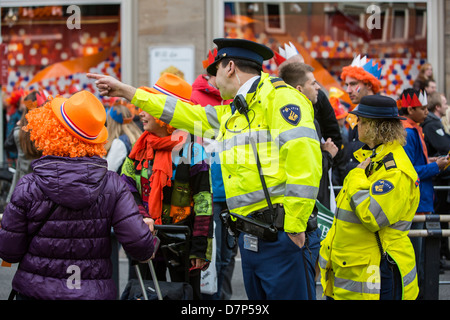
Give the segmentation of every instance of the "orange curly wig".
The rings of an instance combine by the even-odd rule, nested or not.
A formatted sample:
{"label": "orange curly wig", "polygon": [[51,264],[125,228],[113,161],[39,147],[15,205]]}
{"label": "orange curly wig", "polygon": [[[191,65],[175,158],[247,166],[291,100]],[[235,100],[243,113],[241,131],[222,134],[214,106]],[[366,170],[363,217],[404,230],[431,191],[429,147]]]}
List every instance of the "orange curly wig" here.
{"label": "orange curly wig", "polygon": [[381,87],[381,82],[374,76],[360,67],[350,66],[349,66],[342,68],[341,79],[345,81],[346,77],[349,76],[354,78],[365,83],[370,83],[372,86],[372,90],[375,94],[379,92]]}
{"label": "orange curly wig", "polygon": [[87,157],[97,156],[102,157],[106,155],[106,151],[104,147],[105,143],[99,144],[91,144],[83,141],[70,134],[59,121],[54,114],[51,107],[51,103],[52,97],[49,97],[49,101],[43,106],[29,111],[26,115],[29,124],[21,128],[25,131],[30,132],[30,139],[34,142],[37,149],[42,151],[42,155],[51,155],[65,157]]}

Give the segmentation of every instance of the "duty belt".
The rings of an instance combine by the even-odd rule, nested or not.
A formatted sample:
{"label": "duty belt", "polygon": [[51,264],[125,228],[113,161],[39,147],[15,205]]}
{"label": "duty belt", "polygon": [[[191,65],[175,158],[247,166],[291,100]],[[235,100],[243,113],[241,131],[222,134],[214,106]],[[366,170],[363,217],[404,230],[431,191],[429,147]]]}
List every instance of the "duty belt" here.
{"label": "duty belt", "polygon": [[[267,208],[262,209],[251,213],[247,216],[259,222],[270,225],[274,227],[279,231],[284,231],[285,211],[282,204],[274,204],[273,209],[274,207],[274,214]],[[318,212],[317,206],[315,206],[308,220],[307,225],[306,232],[311,232],[316,230],[318,226],[317,218]]]}
{"label": "duty belt", "polygon": [[284,231],[284,220],[285,212],[282,204],[274,204],[273,206],[274,212],[272,213],[270,209],[266,208],[251,213],[247,216],[265,224],[273,225],[276,229],[280,231]]}

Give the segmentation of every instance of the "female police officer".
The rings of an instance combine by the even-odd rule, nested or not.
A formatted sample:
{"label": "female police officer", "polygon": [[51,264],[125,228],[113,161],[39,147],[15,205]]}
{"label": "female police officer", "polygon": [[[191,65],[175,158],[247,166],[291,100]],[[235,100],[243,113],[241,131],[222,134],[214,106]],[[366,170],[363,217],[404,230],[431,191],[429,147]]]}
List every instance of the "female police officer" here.
{"label": "female police officer", "polygon": [[321,270],[321,280],[324,290],[324,295],[334,300],[372,300],[415,299],[418,294],[418,288],[414,250],[408,236],[408,232],[419,202],[418,176],[402,146],[405,142],[405,136],[398,112],[397,104],[393,99],[379,95],[365,96],[354,113],[359,117],[358,128],[360,140],[367,144],[354,154],[361,164],[351,171],[344,181],[343,188],[336,199],[338,207],[332,227],[321,245],[319,263]]}

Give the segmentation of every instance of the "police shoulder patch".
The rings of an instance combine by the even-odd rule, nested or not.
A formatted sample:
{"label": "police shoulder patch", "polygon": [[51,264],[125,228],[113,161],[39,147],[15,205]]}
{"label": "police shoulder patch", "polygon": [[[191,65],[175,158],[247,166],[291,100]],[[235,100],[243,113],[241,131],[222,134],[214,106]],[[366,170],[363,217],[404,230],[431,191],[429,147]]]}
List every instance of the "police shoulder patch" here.
{"label": "police shoulder patch", "polygon": [[301,117],[301,113],[299,105],[289,104],[280,108],[280,112],[284,120],[288,122],[290,124],[294,126],[298,125],[298,122],[299,124]]}
{"label": "police shoulder patch", "polygon": [[271,82],[275,88],[275,89],[287,87],[287,86],[283,79],[282,79],[278,77],[275,77],[270,79]]}
{"label": "police shoulder patch", "polygon": [[396,161],[395,163],[394,157],[392,153],[390,153],[384,157],[383,160],[384,165],[386,170],[393,169],[393,168],[397,168]]}
{"label": "police shoulder patch", "polygon": [[393,190],[394,189],[394,185],[389,181],[385,180],[377,180],[372,186],[372,194],[377,195],[381,195],[386,194]]}

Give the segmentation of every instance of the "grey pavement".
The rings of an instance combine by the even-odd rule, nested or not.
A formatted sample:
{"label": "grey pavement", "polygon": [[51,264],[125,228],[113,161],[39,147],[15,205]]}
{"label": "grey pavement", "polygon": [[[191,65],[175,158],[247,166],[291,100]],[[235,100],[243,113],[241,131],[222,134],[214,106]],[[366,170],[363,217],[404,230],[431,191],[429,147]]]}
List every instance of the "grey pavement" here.
{"label": "grey pavement", "polygon": [[[243,282],[241,264],[240,256],[239,253],[236,257],[236,262],[232,280],[233,294],[230,300],[248,300],[243,286]],[[7,299],[11,289],[11,282],[16,270],[17,265],[13,265],[12,267],[0,267],[0,300],[5,300]],[[450,300],[450,271],[445,271],[445,273],[439,276],[440,281],[439,290],[439,300]],[[120,253],[119,258],[119,292],[123,291],[127,283],[128,267],[128,261],[124,255]],[[317,300],[323,300],[321,287],[318,283],[316,287],[317,291]],[[450,265],[450,260],[446,263]]]}

